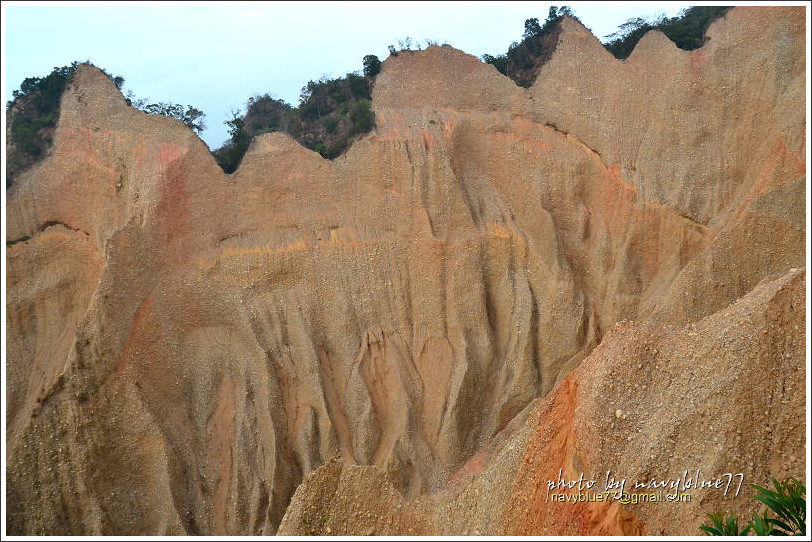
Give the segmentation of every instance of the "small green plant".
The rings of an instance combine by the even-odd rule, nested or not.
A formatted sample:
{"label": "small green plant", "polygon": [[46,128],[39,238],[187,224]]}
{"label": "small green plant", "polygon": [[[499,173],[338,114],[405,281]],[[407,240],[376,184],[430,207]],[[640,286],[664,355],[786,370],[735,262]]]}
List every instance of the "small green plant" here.
{"label": "small green plant", "polygon": [[753,527],[749,524],[745,525],[744,529],[739,530],[738,524],[738,520],[733,513],[726,520],[723,514],[719,513],[712,513],[709,517],[713,525],[709,526],[704,525],[699,528],[710,535],[717,536],[745,536]]}
{"label": "small green plant", "polygon": [[764,513],[764,524],[768,523],[773,535],[805,535],[805,512],[806,508],[805,495],[805,487],[796,478],[791,478],[780,483],[773,479],[774,491],[752,484],[758,493],[753,498],[762,503],[778,517],[774,518],[767,518],[767,509]]}
{"label": "small green plant", "polygon": [[[752,497],[767,507],[761,516],[754,512],[753,521],[746,525],[740,530],[738,526],[738,520],[733,513],[726,520],[723,514],[717,513],[709,514],[712,525],[703,525],[699,528],[709,535],[718,536],[744,536],[752,530],[756,536],[797,535],[805,536],[805,512],[806,508],[805,495],[805,486],[795,478],[790,478],[782,482],[772,479],[775,491],[754,484],[750,485],[758,492]],[[769,517],[771,512],[778,517]]]}
{"label": "small green plant", "polygon": [[757,513],[754,513],[754,519],[752,525],[754,533],[758,536],[769,536],[774,534],[772,525],[769,520],[768,516],[768,512],[766,509],[763,514],[763,517],[758,515]]}

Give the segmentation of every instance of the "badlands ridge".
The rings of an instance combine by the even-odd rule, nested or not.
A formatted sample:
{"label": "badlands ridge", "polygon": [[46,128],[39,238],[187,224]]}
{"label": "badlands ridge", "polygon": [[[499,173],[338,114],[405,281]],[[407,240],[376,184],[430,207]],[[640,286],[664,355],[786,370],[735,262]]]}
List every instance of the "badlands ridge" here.
{"label": "badlands ridge", "polygon": [[[223,174],[202,141],[181,122],[134,110],[101,70],[83,64],[67,85],[51,155],[21,175],[7,195],[6,500],[8,534],[696,534],[710,511],[731,511],[749,516],[756,507],[747,484],[805,475],[805,245],[805,8],[736,7],[710,26],[702,49],[683,52],[658,31],[647,34],[626,61],[615,60],[579,22],[565,18],[556,50],[530,89],[523,89],[478,59],[447,46],[397,54],[384,62],[372,93],[377,128],[331,162],[278,132],[257,137],[234,175]],[[739,496],[716,489],[691,489],[688,503],[550,502],[548,480],[590,478],[602,489],[608,470],[629,481],[673,478],[700,470],[707,479],[742,472],[745,484]]]}

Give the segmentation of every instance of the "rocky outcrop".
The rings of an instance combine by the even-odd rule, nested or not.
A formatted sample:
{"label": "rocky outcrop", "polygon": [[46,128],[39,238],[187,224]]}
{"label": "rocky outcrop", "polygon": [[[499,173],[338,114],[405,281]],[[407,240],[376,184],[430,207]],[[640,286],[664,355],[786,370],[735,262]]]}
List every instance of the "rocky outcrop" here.
{"label": "rocky outcrop", "polygon": [[[639,318],[655,317],[659,320],[697,318],[719,310],[748,292],[767,274],[783,271],[803,259],[805,180],[805,114],[796,101],[803,95],[805,54],[800,52],[806,30],[797,10],[790,8],[765,9],[741,7],[730,11],[707,29],[708,43],[693,52],[680,50],[658,30],[646,34],[625,63],[614,60],[593,35],[572,20],[567,20],[555,56],[544,65],[532,90],[534,118],[572,135],[597,152],[634,191],[634,199],[652,209],[662,205],[706,233],[700,252],[676,263],[677,278],[662,282],[654,278],[651,269],[639,269],[641,283],[650,285],[639,306]],[[608,307],[603,312],[612,321],[625,317]]]}
{"label": "rocky outcrop", "polygon": [[[576,21],[564,20],[558,48],[527,91],[474,58],[447,46],[400,54],[385,61],[372,97],[378,128],[331,162],[279,133],[257,137],[234,175],[223,174],[200,139],[178,121],[147,115],[128,106],[109,78],[91,66],[79,66],[64,95],[52,155],[17,178],[7,198],[7,509],[9,534],[268,534],[276,531],[294,491],[306,475],[340,454],[321,479],[341,495],[343,484],[374,483],[351,465],[368,465],[415,507],[497,453],[493,443],[518,430],[522,417],[589,355],[621,319],[680,326],[718,311],[750,291],[765,276],[804,265],[805,152],[803,14],[802,8],[736,8],[710,28],[711,42],[695,52],[680,51],[654,33],[642,41],[627,62],[615,61]],[[580,532],[581,527],[527,522],[515,505],[516,518],[502,520],[508,531]],[[405,518],[402,524],[428,533],[434,524]],[[602,449],[591,448],[590,465],[603,466]],[[650,531],[661,520],[633,512]],[[617,370],[641,361],[617,354]],[[502,487],[506,502],[527,489]],[[599,408],[594,399],[576,399],[580,409]]]}
{"label": "rocky outcrop", "polygon": [[[534,402],[522,419],[501,433],[452,479],[448,490],[407,503],[392,488],[381,470],[333,462],[309,475],[297,490],[280,527],[280,534],[363,534],[365,528],[382,535],[424,534],[429,535],[696,535],[710,513],[724,511],[747,519],[762,509],[748,484],[769,485],[770,478],[803,477],[805,455],[805,270],[792,269],[785,276],[768,278],[736,303],[719,312],[685,326],[660,325],[619,322],[584,362],[543,400]],[[614,496],[621,486],[627,497]]]}

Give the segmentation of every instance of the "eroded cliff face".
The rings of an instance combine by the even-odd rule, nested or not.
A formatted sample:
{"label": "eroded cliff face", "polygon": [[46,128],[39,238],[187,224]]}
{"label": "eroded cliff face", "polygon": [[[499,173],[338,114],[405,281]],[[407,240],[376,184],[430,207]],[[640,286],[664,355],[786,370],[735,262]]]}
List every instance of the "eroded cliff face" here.
{"label": "eroded cliff face", "polygon": [[[476,535],[696,535],[709,513],[724,511],[745,519],[764,508],[752,498],[749,483],[766,484],[770,478],[803,477],[805,457],[805,270],[791,269],[784,276],[767,278],[743,298],[723,310],[685,326],[620,321],[586,359],[544,399],[535,401],[450,479],[448,489],[407,503],[381,471],[334,460],[306,477],[295,494],[280,527],[279,534]],[[611,497],[622,482],[629,501]],[[670,503],[665,495],[679,497]]]}
{"label": "eroded cliff face", "polygon": [[[765,276],[805,265],[804,13],[802,8],[736,8],[709,29],[710,42],[693,53],[678,50],[661,35],[649,34],[626,62],[615,61],[579,23],[565,19],[558,48],[531,89],[523,90],[477,59],[447,46],[400,54],[385,61],[372,95],[378,128],[331,163],[279,133],[257,137],[234,175],[223,175],[203,143],[180,122],[135,111],[100,70],[81,65],[64,93],[53,154],[17,179],[7,199],[7,508],[9,534],[273,534],[302,478],[339,454],[347,464],[371,465],[407,501],[419,504],[473,466],[497,433],[521,426],[534,400],[545,396],[623,319],[680,325],[719,311],[748,292]],[[521,518],[504,522],[509,531],[581,532],[529,524]],[[429,512],[421,509],[401,523],[416,530]],[[636,360],[617,356],[617,371],[629,370]],[[588,455],[596,466],[605,450],[595,443]],[[795,394],[791,405],[803,413],[804,396]],[[674,520],[641,516],[641,525]],[[374,477],[346,474],[369,485]]]}

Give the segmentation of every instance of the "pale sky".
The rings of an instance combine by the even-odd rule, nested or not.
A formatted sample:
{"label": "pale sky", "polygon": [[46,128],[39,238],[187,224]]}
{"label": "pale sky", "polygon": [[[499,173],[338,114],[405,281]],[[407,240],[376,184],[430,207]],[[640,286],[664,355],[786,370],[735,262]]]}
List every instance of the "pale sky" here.
{"label": "pale sky", "polygon": [[[361,69],[364,55],[375,54],[383,61],[388,55],[388,46],[408,37],[423,43],[426,38],[451,45],[475,56],[504,54],[512,41],[521,39],[526,19],[536,17],[543,23],[551,4],[535,2],[320,2],[142,3],[38,3],[2,2],[4,104],[26,76],[45,76],[55,67],[88,60],[125,80],[124,89],[131,89],[138,98],[193,105],[205,112],[207,129],[200,136],[214,150],[229,136],[223,122],[231,117],[230,110],[243,109],[248,96],[267,92],[296,106],[302,86],[324,75],[336,77]],[[688,4],[673,2],[567,2],[577,16],[600,39],[616,31],[620,24],[633,17],[674,16]]]}

